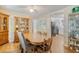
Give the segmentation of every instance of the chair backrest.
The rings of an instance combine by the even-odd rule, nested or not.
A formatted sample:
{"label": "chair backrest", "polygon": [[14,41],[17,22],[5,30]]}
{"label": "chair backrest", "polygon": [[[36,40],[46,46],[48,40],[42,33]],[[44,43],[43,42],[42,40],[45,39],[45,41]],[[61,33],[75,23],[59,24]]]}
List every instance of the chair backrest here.
{"label": "chair backrest", "polygon": [[22,32],[17,32],[19,39],[21,45],[23,49],[26,49],[27,45],[27,43],[24,37]]}

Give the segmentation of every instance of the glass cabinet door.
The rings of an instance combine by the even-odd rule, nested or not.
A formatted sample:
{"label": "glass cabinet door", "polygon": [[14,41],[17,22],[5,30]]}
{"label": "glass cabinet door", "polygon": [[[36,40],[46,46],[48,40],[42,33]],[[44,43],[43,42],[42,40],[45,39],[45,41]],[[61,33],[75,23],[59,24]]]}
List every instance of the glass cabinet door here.
{"label": "glass cabinet door", "polygon": [[68,42],[69,46],[73,48],[73,50],[74,48],[76,52],[79,52],[79,14],[72,14],[70,15],[69,16],[68,24],[69,28],[68,27],[69,35],[69,39],[68,37],[69,41]]}
{"label": "glass cabinet door", "polygon": [[7,19],[8,18],[4,17],[3,22],[3,30],[7,30]]}
{"label": "glass cabinet door", "polygon": [[72,36],[76,37],[76,35],[79,35],[79,14],[75,15],[70,15],[69,18],[69,35]]}

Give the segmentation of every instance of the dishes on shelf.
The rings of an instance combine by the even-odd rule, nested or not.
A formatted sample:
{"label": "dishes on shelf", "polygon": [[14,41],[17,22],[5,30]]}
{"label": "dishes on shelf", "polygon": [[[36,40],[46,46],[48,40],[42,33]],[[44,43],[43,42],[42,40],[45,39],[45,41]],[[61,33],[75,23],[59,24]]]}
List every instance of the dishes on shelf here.
{"label": "dishes on shelf", "polygon": [[75,52],[79,52],[79,14],[73,14],[69,15],[69,21],[68,19],[69,23],[68,21],[69,25],[69,42],[68,43],[71,48],[72,46],[74,50],[75,48]]}

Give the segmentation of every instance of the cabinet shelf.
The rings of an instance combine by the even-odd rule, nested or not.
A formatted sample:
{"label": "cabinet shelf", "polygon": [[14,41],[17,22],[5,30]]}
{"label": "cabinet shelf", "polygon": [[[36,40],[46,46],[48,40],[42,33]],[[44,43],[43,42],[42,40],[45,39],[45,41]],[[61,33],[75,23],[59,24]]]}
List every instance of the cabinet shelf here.
{"label": "cabinet shelf", "polygon": [[[75,52],[79,52],[79,14],[71,14],[73,15],[69,15],[69,21],[68,19],[69,27],[68,31],[69,29],[69,41],[68,42],[69,46],[74,48],[75,50]],[[77,16],[78,16],[78,17],[77,18]]]}
{"label": "cabinet shelf", "polygon": [[[30,32],[29,27],[30,29],[30,22],[29,24],[30,18],[19,17],[15,17],[15,32],[17,31],[25,33],[29,33]],[[17,35],[15,34],[15,42],[19,40],[17,40]]]}

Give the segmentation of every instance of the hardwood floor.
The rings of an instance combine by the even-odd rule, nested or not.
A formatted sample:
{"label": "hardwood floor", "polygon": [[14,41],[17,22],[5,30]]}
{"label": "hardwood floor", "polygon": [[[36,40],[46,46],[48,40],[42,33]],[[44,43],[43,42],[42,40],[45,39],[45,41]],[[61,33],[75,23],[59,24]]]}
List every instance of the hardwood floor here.
{"label": "hardwood floor", "polygon": [[72,51],[69,47],[64,47],[64,37],[62,35],[58,35],[52,38],[53,39],[52,48],[52,53],[75,53],[73,49]]}
{"label": "hardwood floor", "polygon": [[6,44],[5,44],[1,46],[0,47],[0,53],[19,53],[20,52],[19,43],[10,44],[8,43]]}
{"label": "hardwood floor", "polygon": [[[51,49],[52,53],[75,53],[73,51],[68,48],[64,47],[64,41],[62,40],[64,40],[63,36],[61,36],[57,35],[57,36],[52,38],[53,40]],[[8,43],[6,44],[5,44],[1,46],[0,47],[0,53],[20,53],[20,50],[19,43],[10,44]]]}
{"label": "hardwood floor", "polygon": [[64,47],[64,53],[74,53],[76,52],[68,47]]}
{"label": "hardwood floor", "polygon": [[52,48],[52,53],[64,53],[64,46],[63,48],[64,44],[64,37],[59,35],[54,36],[56,37],[52,37],[53,41],[52,43],[52,47],[51,50]]}

